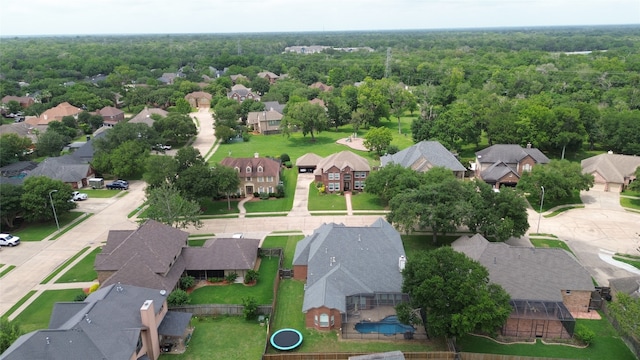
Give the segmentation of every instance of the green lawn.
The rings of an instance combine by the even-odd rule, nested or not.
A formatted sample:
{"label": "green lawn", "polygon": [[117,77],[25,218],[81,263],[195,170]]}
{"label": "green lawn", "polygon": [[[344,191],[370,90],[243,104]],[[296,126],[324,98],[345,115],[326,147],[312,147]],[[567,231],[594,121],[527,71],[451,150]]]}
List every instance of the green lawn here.
{"label": "green lawn", "polygon": [[193,247],[202,247],[207,240],[208,239],[189,239],[188,242],[188,246]]}
{"label": "green lawn", "polygon": [[640,269],[640,260],[634,260],[617,256],[614,256],[613,259],[630,265],[638,269]]}
{"label": "green lawn", "polygon": [[11,265],[9,266],[8,266],[3,270],[0,273],[0,278],[1,278],[12,270],[16,267],[15,265]]}
{"label": "green lawn", "polygon": [[538,248],[560,248],[565,250],[572,254],[574,254],[573,253],[566,243],[564,241],[558,240],[541,239],[531,238],[530,240],[533,245]]}
{"label": "green lawn", "polygon": [[640,197],[640,191],[625,190],[620,194],[622,195],[631,196]]}
{"label": "green lawn", "polygon": [[380,198],[372,194],[365,192],[353,192],[351,198],[352,208],[354,211],[359,210],[385,210],[387,206],[385,206]]}
{"label": "green lawn", "polygon": [[257,321],[247,321],[240,317],[224,316],[220,317],[201,317],[192,321],[195,329],[187,350],[184,354],[161,354],[159,360],[205,360],[216,359],[235,360],[260,359],[263,351],[266,339],[266,326],[260,326]]}
{"label": "green lawn", "polygon": [[465,336],[459,339],[458,343],[462,351],[469,352],[513,355],[520,356],[543,357],[553,358],[606,360],[610,359],[623,360],[632,360],[636,359],[607,320],[587,320],[577,319],[577,326],[586,326],[596,333],[595,341],[587,348],[583,349],[566,346],[550,345],[545,345],[538,341],[535,345],[523,344],[501,345],[487,339],[473,336]]}
{"label": "green lawn", "polygon": [[258,304],[271,304],[273,297],[273,286],[275,277],[278,271],[278,258],[274,257],[266,257],[261,259],[261,263],[259,271],[259,279],[256,285],[252,286],[246,286],[243,284],[237,284],[214,286],[209,286],[198,288],[191,293],[191,304],[242,304],[242,299],[251,296],[256,299]]}
{"label": "green lawn", "polygon": [[288,236],[268,236],[263,240],[262,248],[284,248],[284,262],[283,266],[286,268],[292,268],[292,263],[295,252],[296,245],[300,240],[304,238],[304,235],[292,235]]}
{"label": "green lawn", "polygon": [[230,199],[230,203],[231,209],[229,209],[229,202],[225,199],[214,201],[210,199],[202,199],[198,202],[203,210],[203,215],[215,215],[234,214],[239,213],[238,204],[240,200],[238,199]]}
{"label": "green lawn", "polygon": [[[576,190],[573,193],[571,197],[554,201],[549,201],[545,198],[543,205],[543,213],[554,207],[562,205],[569,205],[582,204],[582,201],[580,197],[580,192]],[[537,197],[528,196],[527,199],[532,207],[536,212],[540,212],[540,203],[541,199]]]}
{"label": "green lawn", "polygon": [[435,244],[433,243],[432,234],[422,234],[420,235],[403,235],[401,236],[406,254],[408,258],[411,258],[416,252],[421,251],[427,251],[432,250],[444,245],[448,245],[461,236],[457,235],[446,235],[448,236],[439,235]]}
{"label": "green lawn", "polygon": [[281,178],[284,183],[285,191],[285,197],[278,199],[258,200],[245,203],[245,208],[247,213],[266,212],[286,212],[290,211],[293,205],[297,180],[297,170],[293,169],[284,169],[281,174]]}
{"label": "green lawn", "polygon": [[640,199],[636,199],[620,197],[620,205],[626,208],[632,208],[630,209],[640,210]]}
{"label": "green lawn", "polygon": [[308,211],[324,211],[343,210],[347,210],[347,207],[345,197],[336,193],[320,193],[315,185],[311,184],[309,188],[308,197]]}
{"label": "green lawn", "polygon": [[543,216],[543,217],[548,218],[556,216],[563,212],[573,209],[582,208],[586,207],[583,205],[577,205],[575,206],[569,206],[558,209],[549,214]]}
{"label": "green lawn", "polygon": [[39,329],[44,329],[48,327],[49,322],[54,304],[57,302],[69,302],[74,300],[79,295],[83,294],[82,289],[68,289],[64,290],[46,290],[13,320],[16,321],[20,324],[21,329],[26,333]]}
{"label": "green lawn", "polygon": [[111,198],[119,194],[119,192],[111,190],[103,189],[80,189],[79,191],[88,195],[88,198]]}
{"label": "green lawn", "polygon": [[97,273],[94,269],[94,265],[96,256],[102,249],[98,247],[89,253],[72,268],[60,277],[56,282],[57,283],[84,282],[88,282],[93,281],[97,279]]}
{"label": "green lawn", "polygon": [[59,266],[52,272],[42,280],[40,284],[45,284],[47,283],[58,274],[63,271],[66,267],[76,259],[89,250],[90,247],[85,247],[80,251],[67,260],[61,265]]}
{"label": "green lawn", "polygon": [[[20,237],[21,241],[40,241],[57,231],[57,228],[54,219],[50,220],[51,221],[36,223],[24,223],[21,228],[12,232],[15,235]],[[81,212],[72,211],[58,215],[58,220],[61,228],[69,224],[78,218],[85,215]]]}

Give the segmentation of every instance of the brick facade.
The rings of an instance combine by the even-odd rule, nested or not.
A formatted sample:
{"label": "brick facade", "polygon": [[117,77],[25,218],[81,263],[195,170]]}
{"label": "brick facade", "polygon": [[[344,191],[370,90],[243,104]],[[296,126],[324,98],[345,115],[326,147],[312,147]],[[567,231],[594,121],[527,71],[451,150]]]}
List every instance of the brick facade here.
{"label": "brick facade", "polygon": [[294,279],[304,281],[306,281],[307,277],[307,273],[308,267],[305,265],[294,265],[293,268],[294,275]]}
{"label": "brick facade", "polygon": [[[335,309],[331,309],[324,307],[310,309],[305,315],[305,326],[308,328],[314,328],[318,330],[325,330],[327,331],[336,329],[340,329],[342,326],[342,319],[341,315],[339,311]],[[322,321],[326,321],[326,326],[323,326]]]}

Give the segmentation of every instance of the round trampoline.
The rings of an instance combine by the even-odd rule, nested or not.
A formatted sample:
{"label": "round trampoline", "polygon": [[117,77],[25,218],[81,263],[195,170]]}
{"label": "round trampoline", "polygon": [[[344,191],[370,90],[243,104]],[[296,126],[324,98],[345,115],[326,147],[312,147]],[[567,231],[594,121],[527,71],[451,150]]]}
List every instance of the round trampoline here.
{"label": "round trampoline", "polygon": [[279,350],[290,350],[294,349],[299,346],[302,342],[303,338],[301,333],[294,329],[282,329],[277,331],[271,336],[270,341],[271,345],[275,348]]}

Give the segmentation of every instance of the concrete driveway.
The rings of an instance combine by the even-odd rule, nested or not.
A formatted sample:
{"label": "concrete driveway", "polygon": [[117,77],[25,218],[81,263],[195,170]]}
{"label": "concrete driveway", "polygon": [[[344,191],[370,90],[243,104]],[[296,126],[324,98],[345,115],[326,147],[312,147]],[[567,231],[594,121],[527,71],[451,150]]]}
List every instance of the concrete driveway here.
{"label": "concrete driveway", "polygon": [[[585,203],[585,208],[569,210],[551,218],[542,218],[540,224],[540,233],[554,234],[567,243],[581,262],[589,271],[599,284],[608,287],[608,280],[612,278],[640,275],[640,271],[624,264],[611,259],[611,254],[616,252],[640,255],[637,249],[640,244],[640,214],[626,211],[619,205],[619,194],[606,192],[590,191],[581,193],[581,197]],[[529,221],[533,233],[538,221],[538,214],[530,210]]]}

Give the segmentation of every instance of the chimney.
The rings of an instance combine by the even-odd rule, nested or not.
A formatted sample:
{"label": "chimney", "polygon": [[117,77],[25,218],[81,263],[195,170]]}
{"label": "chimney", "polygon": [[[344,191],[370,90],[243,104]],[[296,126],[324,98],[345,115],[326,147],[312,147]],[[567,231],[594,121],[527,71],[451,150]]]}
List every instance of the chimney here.
{"label": "chimney", "polygon": [[405,269],[406,263],[406,257],[403,255],[402,254],[399,258],[399,271],[401,272]]}
{"label": "chimney", "polygon": [[527,149],[529,149],[533,146],[532,145],[529,141],[526,146]]}
{"label": "chimney", "polygon": [[257,152],[254,153],[254,158],[259,158],[259,153]]}
{"label": "chimney", "polygon": [[143,326],[147,328],[142,331],[143,343],[146,348],[148,357],[151,359],[157,359],[160,354],[159,338],[157,329],[159,325],[156,320],[154,308],[153,300],[146,300],[140,309],[141,322]]}

